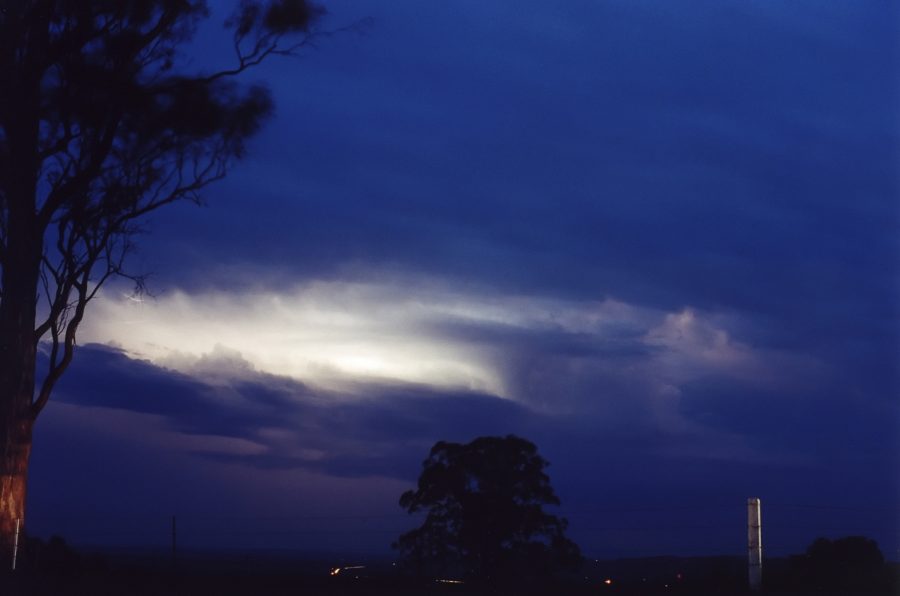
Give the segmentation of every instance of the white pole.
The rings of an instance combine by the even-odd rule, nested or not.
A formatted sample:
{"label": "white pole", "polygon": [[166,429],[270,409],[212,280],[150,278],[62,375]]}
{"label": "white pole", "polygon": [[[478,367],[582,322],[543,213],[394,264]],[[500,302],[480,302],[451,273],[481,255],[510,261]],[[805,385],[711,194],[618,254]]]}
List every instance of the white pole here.
{"label": "white pole", "polygon": [[20,528],[20,518],[16,518],[16,522],[14,540],[13,550],[12,565],[12,570],[15,571],[16,570],[17,556]]}
{"label": "white pole", "polygon": [[761,589],[762,557],[761,524],[761,503],[759,498],[749,498],[747,502],[748,508],[748,535],[749,565],[748,569],[749,575],[749,586],[751,590],[757,590]]}

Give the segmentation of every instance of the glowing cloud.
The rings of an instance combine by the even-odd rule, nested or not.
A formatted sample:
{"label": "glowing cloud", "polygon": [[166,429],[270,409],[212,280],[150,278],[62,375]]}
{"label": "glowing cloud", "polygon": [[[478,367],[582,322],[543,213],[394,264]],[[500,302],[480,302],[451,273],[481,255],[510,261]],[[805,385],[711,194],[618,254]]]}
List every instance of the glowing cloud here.
{"label": "glowing cloud", "polygon": [[[677,397],[680,384],[709,374],[750,378],[763,374],[770,356],[730,337],[727,319],[689,309],[669,313],[612,300],[576,302],[539,297],[466,294],[435,285],[405,283],[313,282],[282,291],[262,290],[239,293],[187,293],[178,291],[140,302],[109,293],[98,298],[93,318],[83,331],[82,340],[119,345],[134,356],[209,379],[239,377],[253,372],[288,376],[326,388],[347,389],[360,382],[390,381],[480,391],[541,405],[549,396],[582,393],[611,379],[630,377],[648,399]],[[559,411],[566,397],[551,402],[550,409]]]}

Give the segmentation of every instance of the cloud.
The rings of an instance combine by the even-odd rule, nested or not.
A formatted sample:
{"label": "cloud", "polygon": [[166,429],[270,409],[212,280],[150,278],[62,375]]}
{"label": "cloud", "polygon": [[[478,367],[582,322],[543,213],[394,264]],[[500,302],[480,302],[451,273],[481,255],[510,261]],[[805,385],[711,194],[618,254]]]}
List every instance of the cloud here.
{"label": "cloud", "polygon": [[254,371],[246,364],[226,371],[225,366],[241,359],[231,351],[217,362],[215,355],[203,355],[204,366],[190,375],[129,358],[122,351],[89,344],[78,349],[78,363],[61,384],[55,401],[67,405],[69,413],[90,412],[93,417],[114,419],[130,413],[147,417],[155,442],[195,456],[233,462],[261,469],[305,469],[333,475],[411,477],[428,447],[440,437],[472,437],[481,434],[502,434],[527,427],[533,416],[521,407],[495,396],[464,391],[449,391],[422,385],[358,382],[350,394],[310,386],[289,378]]}
{"label": "cloud", "polygon": [[[528,400],[520,401],[477,392],[390,380],[352,379],[340,391],[254,369],[241,354],[221,348],[193,360],[203,364],[189,373],[134,359],[120,349],[90,343],[82,346],[39,426],[35,451],[37,528],[51,511],[102,507],[108,520],[98,527],[129,525],[115,520],[146,501],[150,511],[192,511],[185,534],[221,546],[220,527],[203,516],[261,509],[278,516],[275,530],[258,521],[236,518],[234,524],[267,546],[285,543],[288,527],[309,536],[309,544],[342,543],[333,518],[359,511],[385,520],[383,533],[368,534],[364,542],[380,550],[409,523],[395,515],[398,495],[412,484],[431,445],[438,440],[468,441],[477,436],[513,433],[532,439],[551,462],[550,475],[573,518],[576,537],[592,549],[609,548],[590,529],[599,503],[616,508],[656,502],[663,493],[668,502],[741,502],[750,492],[781,501],[819,499],[823,485],[847,503],[867,502],[873,493],[890,494],[897,450],[890,433],[897,405],[861,400],[851,412],[839,387],[822,394],[819,385],[789,394],[764,382],[718,374],[728,368],[679,377],[678,394],[665,392],[647,372],[661,349],[628,353],[598,369],[578,362],[582,351],[559,349],[559,356],[519,360],[519,365],[540,373],[522,380],[548,389],[581,391],[578,407],[564,413]],[[659,318],[650,337],[681,344],[678,356],[689,360],[722,337],[707,320],[683,313]],[[90,477],[94,498],[66,494]],[[322,523],[289,517],[298,511],[321,511]],[[632,535],[622,535],[616,544],[649,549]],[[709,552],[709,540],[728,541],[727,532],[706,537],[698,552]],[[73,524],[73,533],[89,536],[93,527]],[[653,513],[635,517],[631,524],[647,524]],[[147,537],[135,531],[134,540],[146,543]],[[68,470],[80,470],[77,483]]]}
{"label": "cloud", "polygon": [[427,293],[409,297],[402,288],[349,283],[323,283],[300,284],[293,292],[256,291],[191,295],[178,292],[141,304],[119,299],[98,301],[95,317],[83,334],[90,341],[115,341],[137,354],[145,354],[174,367],[189,370],[207,367],[200,355],[238,347],[252,365],[269,372],[334,382],[344,375],[396,378],[412,382],[426,381],[442,385],[499,391],[496,379],[470,356],[459,353],[458,347],[415,332],[423,317],[434,310],[421,300],[428,300]]}
{"label": "cloud", "polygon": [[[609,299],[593,301],[461,291],[433,280],[415,285],[411,279],[385,277],[379,282],[310,282],[282,292],[278,287],[226,294],[177,292],[139,304],[105,295],[98,299],[100,325],[86,323],[87,338],[116,342],[123,350],[105,353],[113,368],[140,355],[151,379],[170,376],[168,394],[189,393],[193,397],[169,406],[140,399],[126,407],[149,413],[174,414],[171,422],[190,434],[231,436],[268,446],[265,451],[206,455],[262,468],[307,468],[338,474],[396,474],[415,467],[409,455],[440,438],[513,431],[540,433],[541,424],[561,427],[581,419],[609,437],[643,437],[660,452],[708,454],[714,444],[717,457],[752,461],[790,458],[785,451],[752,444],[753,433],[697,406],[701,386],[704,404],[718,394],[714,412],[744,407],[744,395],[812,395],[836,384],[838,376],[812,354],[753,344],[748,323],[733,313],[713,313],[691,308],[668,312]],[[142,381],[150,396],[160,389]],[[110,396],[93,404],[110,406]]]}
{"label": "cloud", "polygon": [[332,400],[380,383],[421,385],[452,392],[469,392],[495,395],[550,412],[573,412],[602,402],[607,407],[632,411],[635,423],[669,407],[653,401],[660,395],[677,396],[679,385],[694,379],[712,375],[775,385],[793,383],[798,376],[811,377],[818,364],[813,356],[752,345],[733,336],[745,325],[739,317],[687,308],[671,313],[610,299],[591,301],[462,291],[436,281],[416,284],[413,277],[363,282],[320,281],[298,284],[288,290],[258,287],[250,291],[190,293],[178,291],[139,303],[106,293],[97,300],[95,317],[86,323],[83,335],[88,341],[113,342],[131,354],[195,377],[235,379],[274,375],[293,379],[298,386],[286,389],[298,394],[308,390],[304,383],[332,391]]}
{"label": "cloud", "polygon": [[[685,11],[654,2],[574,2],[563,7],[533,4],[528,11],[468,4],[425,8],[416,2],[373,3],[377,26],[363,42],[343,40],[304,59],[302,86],[293,65],[273,65],[266,71],[279,102],[279,121],[264,132],[245,163],[209,197],[210,209],[178,208],[158,215],[158,238],[147,238],[146,266],[159,272],[156,288],[182,288],[160,298],[169,321],[137,334],[159,344],[141,348],[149,356],[180,343],[186,359],[211,351],[216,344],[239,350],[259,369],[332,383],[349,374],[432,383],[549,403],[567,399],[522,376],[566,375],[560,393],[585,395],[596,351],[615,361],[625,352],[661,351],[654,377],[699,374],[724,364],[678,352],[682,347],[596,333],[587,319],[594,305],[619,303],[632,311],[614,318],[644,334],[666,316],[692,312],[726,332],[729,342],[709,354],[744,358],[728,372],[777,377],[796,367],[843,374],[863,392],[891,395],[900,387],[898,306],[900,300],[895,167],[900,148],[897,131],[896,34],[870,4],[770,8],[738,2],[702,2]],[[612,371],[596,381],[599,388],[620,384]],[[529,321],[510,320],[519,309],[538,311]],[[537,340],[550,351],[545,358],[530,355]],[[585,352],[582,360],[561,357],[561,349]],[[170,331],[180,326],[193,331],[173,339]],[[107,342],[117,334],[103,332],[89,338]]]}
{"label": "cloud", "polygon": [[79,340],[120,345],[121,349],[84,346],[61,387],[55,415],[88,427],[96,419],[143,437],[244,480],[299,498],[302,483],[360,492],[361,478],[411,478],[430,441],[514,431],[539,441],[575,498],[719,494],[738,499],[761,489],[797,495],[823,488],[863,504],[870,494],[895,494],[896,400],[900,386],[899,210],[896,24],[877,3],[765,5],[734,1],[699,2],[687,8],[662,2],[468,3],[425,4],[411,0],[333,8],[338,22],[373,12],[377,26],[364,40],[339,38],[301,62],[270,63],[262,74],[272,83],[280,118],[258,138],[247,161],[208,194],[209,209],[181,206],[156,214],[134,268],[153,272],[157,298],[133,304],[108,291],[93,304]]}

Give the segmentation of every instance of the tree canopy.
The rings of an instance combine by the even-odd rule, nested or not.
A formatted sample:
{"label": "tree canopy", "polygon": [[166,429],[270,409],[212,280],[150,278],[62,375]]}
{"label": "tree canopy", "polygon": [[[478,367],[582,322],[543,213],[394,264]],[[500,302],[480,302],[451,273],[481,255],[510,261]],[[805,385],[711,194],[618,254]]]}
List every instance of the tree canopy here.
{"label": "tree canopy", "polygon": [[535,444],[511,434],[505,437],[480,437],[467,444],[439,442],[434,445],[423,465],[416,489],[404,492],[399,504],[411,514],[425,512],[422,526],[402,535],[395,544],[407,564],[421,570],[436,573],[460,573],[470,578],[489,581],[514,576],[522,577],[548,576],[557,570],[576,566],[580,559],[578,547],[565,536],[567,521],[544,511],[544,506],[560,504],[545,470],[549,463],[539,455]]}
{"label": "tree canopy", "polygon": [[857,593],[862,592],[887,592],[893,579],[885,562],[884,557],[876,541],[863,536],[848,536],[833,540],[821,537],[812,542],[804,555],[791,557],[791,569],[793,588],[823,592]]}
{"label": "tree canopy", "polygon": [[[177,201],[199,201],[202,188],[223,177],[234,160],[243,156],[246,140],[256,132],[273,107],[266,88],[237,84],[235,77],[273,55],[291,55],[319,35],[314,27],[323,10],[307,0],[242,0],[234,3],[225,24],[232,36],[224,57],[228,66],[216,71],[189,71],[183,56],[199,23],[210,14],[204,0],[3,0],[0,4],[0,538],[8,544],[16,520],[24,517],[25,487],[33,424],[74,355],[76,334],[89,302],[108,278],[126,275],[141,285],[141,279],[124,268],[140,220],[150,212]],[[38,344],[47,345],[46,371],[36,376]]]}
{"label": "tree canopy", "polygon": [[243,155],[245,143],[270,113],[273,104],[265,87],[236,85],[233,77],[272,55],[291,54],[309,39],[311,25],[322,11],[304,0],[240,1],[225,23],[232,30],[233,66],[216,72],[187,73],[180,65],[182,54],[199,22],[209,14],[205,1],[191,0],[100,0],[82,1],[25,0],[4,2],[0,15],[0,184],[0,255],[2,303],[7,311],[35,298],[34,281],[38,282],[42,305],[27,323],[36,340],[50,340],[50,366],[32,407],[35,414],[44,406],[57,380],[71,360],[77,329],[87,303],[108,277],[127,274],[123,264],[139,219],[164,205],[181,200],[199,201],[199,190],[223,176],[232,160]]}

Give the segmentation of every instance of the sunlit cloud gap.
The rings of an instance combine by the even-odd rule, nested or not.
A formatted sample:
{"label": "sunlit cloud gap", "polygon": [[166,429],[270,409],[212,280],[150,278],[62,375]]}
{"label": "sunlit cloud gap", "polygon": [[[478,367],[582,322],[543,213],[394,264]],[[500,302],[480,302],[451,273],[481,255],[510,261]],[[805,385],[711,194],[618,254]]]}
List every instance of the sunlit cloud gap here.
{"label": "sunlit cloud gap", "polygon": [[235,376],[245,370],[284,375],[320,385],[339,387],[362,380],[383,380],[486,392],[515,399],[515,386],[502,365],[508,358],[505,352],[546,335],[576,336],[615,347],[620,344],[648,351],[639,365],[658,379],[659,393],[677,392],[676,386],[687,377],[712,371],[739,374],[750,371],[758,377],[765,365],[750,347],[735,341],[714,317],[688,309],[671,314],[608,299],[585,303],[535,297],[470,295],[432,288],[416,291],[405,285],[382,285],[371,283],[315,282],[284,291],[260,290],[241,294],[212,292],[193,294],[177,291],[139,302],[112,291],[98,297],[94,316],[82,333],[82,341],[118,345],[130,354],[170,368],[207,376]]}

